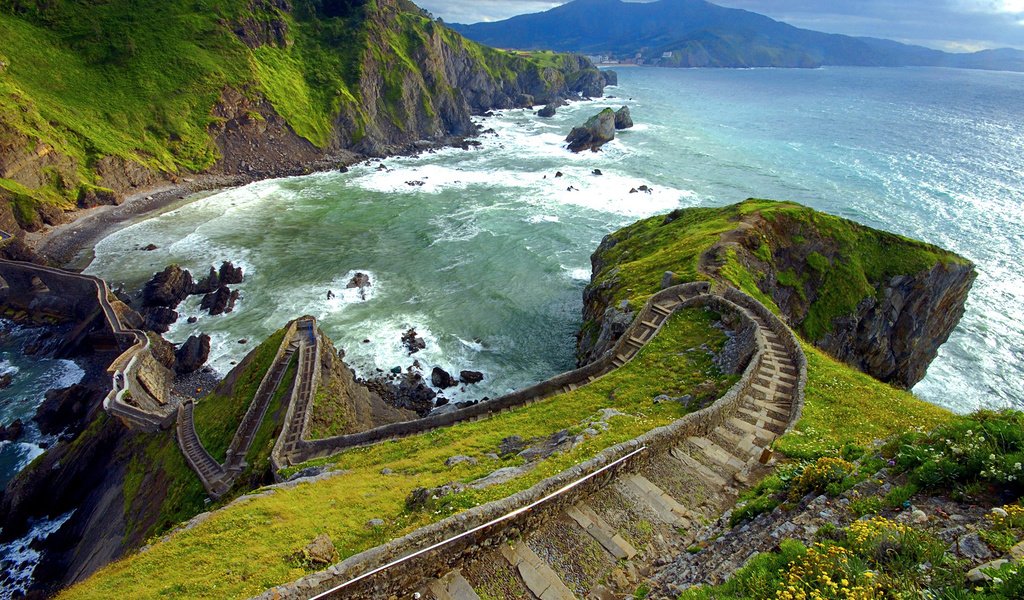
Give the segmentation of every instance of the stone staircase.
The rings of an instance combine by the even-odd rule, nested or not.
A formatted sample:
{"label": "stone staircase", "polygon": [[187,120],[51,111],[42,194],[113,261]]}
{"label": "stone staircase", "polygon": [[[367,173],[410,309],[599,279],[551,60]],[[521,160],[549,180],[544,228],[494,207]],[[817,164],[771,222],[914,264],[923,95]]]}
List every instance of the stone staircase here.
{"label": "stone staircase", "polygon": [[697,531],[733,504],[738,494],[769,471],[770,444],[796,422],[802,409],[806,362],[797,339],[783,322],[752,298],[734,290],[694,295],[674,295],[672,287],[657,294],[642,310],[615,349],[605,373],[629,361],[655,334],[668,317],[680,308],[703,305],[736,313],[747,327],[754,326],[754,352],[739,381],[711,406],[618,446],[514,496],[460,514],[353,557],[329,569],[265,593],[261,598],[386,598],[416,593],[423,599],[526,598],[617,598],[632,594],[641,581],[669,557],[685,551],[695,541]]}
{"label": "stone staircase", "polygon": [[[194,419],[194,403],[190,400],[182,404],[178,413],[177,436],[179,445],[189,464],[197,474],[211,497],[218,498],[228,491],[236,479],[245,469],[247,465],[245,458],[263,421],[270,403],[281,384],[294,354],[298,351],[300,364],[296,383],[289,401],[288,420],[281,434],[282,438],[297,428],[301,431],[315,385],[314,380],[318,374],[319,346],[315,320],[311,317],[298,319],[286,334],[271,366],[265,374],[228,448],[224,465],[217,463],[202,444],[195,430]],[[294,410],[297,405],[303,406],[300,411]]]}
{"label": "stone staircase", "polygon": [[[648,569],[663,557],[683,551],[694,541],[697,526],[714,518],[733,503],[738,492],[753,483],[766,469],[761,462],[771,442],[797,418],[798,358],[791,355],[763,317],[749,312],[764,337],[763,354],[750,386],[733,413],[703,435],[687,437],[657,461],[652,461],[637,471],[620,473],[613,482],[590,497],[570,507],[541,527],[527,532],[516,543],[503,542],[498,550],[467,563],[437,579],[427,582],[419,592],[423,599],[464,600],[479,598],[478,588],[489,597],[552,599],[589,598],[620,598],[643,577],[639,574],[632,576],[622,564],[643,563]],[[665,317],[676,307],[668,303],[655,306],[654,312]],[[650,524],[651,537],[637,532],[638,523]],[[581,548],[586,549],[586,560],[581,559]],[[590,564],[580,570],[581,562]]]}

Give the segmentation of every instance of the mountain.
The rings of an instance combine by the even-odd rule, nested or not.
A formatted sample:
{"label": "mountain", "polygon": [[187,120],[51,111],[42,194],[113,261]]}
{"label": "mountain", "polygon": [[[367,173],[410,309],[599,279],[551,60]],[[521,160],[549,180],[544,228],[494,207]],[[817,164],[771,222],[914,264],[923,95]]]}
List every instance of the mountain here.
{"label": "mountain", "polygon": [[201,174],[250,179],[336,166],[357,155],[376,156],[407,150],[416,142],[475,133],[470,115],[583,93],[599,96],[605,76],[582,56],[509,53],[468,41],[406,0],[21,0],[0,3],[0,208],[0,229],[9,232],[33,231],[64,220],[66,210],[120,201],[127,195]]}
{"label": "mountain", "polygon": [[749,11],[722,7],[702,0],[663,0],[647,3],[625,2],[621,0],[576,0],[545,12],[514,17],[504,21],[450,26],[469,38],[495,47],[525,49],[547,49],[609,55],[624,59],[642,58],[644,63],[670,67],[817,67],[825,65],[862,66],[935,66],[1024,71],[1024,52],[1011,49],[985,51],[972,54],[955,54],[884,40],[823,33],[795,27]]}

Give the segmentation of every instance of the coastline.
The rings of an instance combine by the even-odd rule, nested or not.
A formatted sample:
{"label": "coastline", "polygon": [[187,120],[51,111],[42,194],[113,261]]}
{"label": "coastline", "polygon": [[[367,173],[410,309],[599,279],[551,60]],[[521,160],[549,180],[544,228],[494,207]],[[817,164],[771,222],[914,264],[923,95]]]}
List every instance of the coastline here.
{"label": "coastline", "polygon": [[92,249],[97,242],[121,227],[153,214],[200,192],[227,189],[267,179],[303,175],[340,169],[370,158],[356,153],[345,151],[319,160],[303,168],[283,168],[265,172],[238,174],[220,174],[206,173],[180,178],[179,182],[163,181],[151,187],[140,189],[130,195],[119,205],[107,205],[65,213],[68,222],[24,235],[24,242],[45,261],[70,271],[81,271],[93,260]]}

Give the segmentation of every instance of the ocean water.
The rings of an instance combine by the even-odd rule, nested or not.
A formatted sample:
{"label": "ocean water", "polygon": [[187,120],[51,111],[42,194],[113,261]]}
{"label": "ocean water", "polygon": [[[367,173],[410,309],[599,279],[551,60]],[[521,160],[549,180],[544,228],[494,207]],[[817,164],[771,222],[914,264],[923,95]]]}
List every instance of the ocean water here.
{"label": "ocean water", "polygon": [[[616,97],[573,104],[546,121],[525,110],[506,111],[479,122],[497,133],[482,136],[480,148],[369,162],[349,171],[267,181],[207,196],[128,227],[100,242],[88,271],[132,289],[172,261],[201,274],[225,258],[243,266],[246,277],[235,313],[213,317],[199,315],[197,296],[186,302],[168,337],[177,342],[200,330],[214,337],[212,365],[224,373],[263,337],[299,315],[314,314],[361,375],[419,362],[426,372],[435,365],[451,371],[468,368],[484,371],[485,382],[447,396],[470,399],[504,393],[573,367],[574,334],[580,324],[581,292],[590,275],[589,256],[604,235],[640,218],[680,207],[726,205],[753,196],[793,200],[876,227],[919,238],[959,252],[977,263],[979,274],[963,320],[915,391],[923,398],[956,410],[1024,405],[1024,273],[1018,261],[1024,253],[1024,75],[940,69],[668,70],[638,68],[619,71],[620,85],[605,92]],[[573,155],[562,148],[568,130],[601,108],[628,105],[637,124],[599,152]],[[401,347],[400,333],[411,326],[427,339],[427,349],[410,358]],[[365,298],[343,287],[357,270],[370,274],[373,283]],[[642,183],[653,187],[653,194],[628,192]],[[139,248],[152,242],[159,249],[146,253]]]}
{"label": "ocean water", "polygon": [[43,401],[48,390],[68,387],[80,381],[85,372],[73,361],[25,356],[22,352],[23,344],[33,336],[32,330],[20,327],[7,320],[0,319],[0,375],[11,375],[11,384],[0,391],[0,425],[9,425],[19,418],[24,425],[24,434],[16,441],[0,441],[0,489],[6,486],[10,478],[43,452],[44,448],[56,440],[43,436],[32,419],[38,407]]}

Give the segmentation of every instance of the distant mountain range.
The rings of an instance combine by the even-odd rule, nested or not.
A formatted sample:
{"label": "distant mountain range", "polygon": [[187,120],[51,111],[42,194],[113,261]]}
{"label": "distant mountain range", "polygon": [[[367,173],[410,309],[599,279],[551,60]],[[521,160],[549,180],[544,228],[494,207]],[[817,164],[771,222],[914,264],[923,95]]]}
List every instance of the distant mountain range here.
{"label": "distant mountain range", "polygon": [[663,0],[648,3],[626,2],[619,0],[576,0],[545,12],[514,17],[503,21],[468,25],[450,24],[452,28],[469,38],[496,47],[527,50],[546,49],[607,56],[620,60],[672,67],[793,67],[812,68],[826,65],[845,66],[939,66],[978,69],[1024,71],[1024,51],[1006,48],[965,54],[957,54],[881,39],[829,34],[795,27],[749,11],[722,7],[702,0]]}

